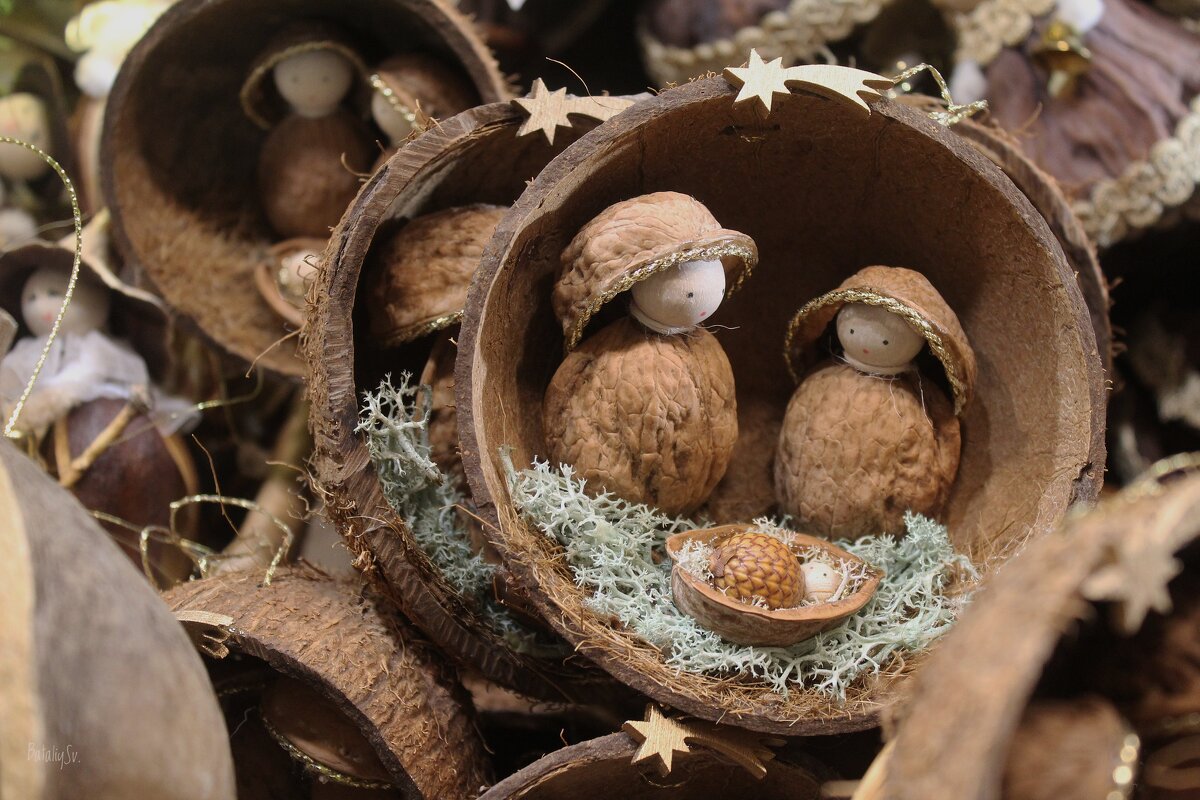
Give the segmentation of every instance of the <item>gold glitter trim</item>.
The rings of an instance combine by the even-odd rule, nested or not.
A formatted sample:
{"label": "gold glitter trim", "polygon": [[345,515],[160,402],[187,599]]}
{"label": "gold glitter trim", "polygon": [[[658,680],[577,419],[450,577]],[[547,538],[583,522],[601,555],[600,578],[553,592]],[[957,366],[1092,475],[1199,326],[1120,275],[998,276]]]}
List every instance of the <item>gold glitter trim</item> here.
{"label": "gold glitter trim", "polygon": [[460,323],[464,315],[464,311],[460,310],[425,321],[414,324],[401,329],[394,334],[385,338],[381,344],[390,347],[407,343]]}
{"label": "gold glitter trim", "polygon": [[265,82],[271,70],[284,59],[304,53],[322,50],[331,50],[340,54],[348,60],[359,77],[365,77],[368,71],[364,62],[354,51],[345,45],[331,40],[320,40],[300,43],[283,49],[262,60],[251,72],[243,84],[238,96],[244,114],[263,130],[270,130],[274,124],[260,113],[258,108],[254,106],[254,94]]}
{"label": "gold glitter trim", "polygon": [[1130,163],[1119,177],[1098,181],[1085,198],[1074,201],[1072,206],[1089,236],[1102,248],[1116,243],[1135,231],[1151,227],[1159,222],[1167,211],[1185,204],[1193,195],[1200,180],[1200,95],[1191,100],[1188,113],[1177,124],[1174,136],[1161,140],[1152,147],[1147,160]]}
{"label": "gold glitter trim", "polygon": [[895,0],[792,0],[787,8],[765,14],[756,25],[740,29],[731,37],[684,48],[667,45],[651,36],[643,20],[639,23],[638,34],[647,68],[660,86],[672,83],[682,83],[709,72],[719,73],[727,66],[737,66],[745,61],[751,49],[756,49],[766,62],[782,56],[786,65],[818,61],[826,54],[828,43],[844,39],[858,26],[869,22]]}
{"label": "gold glitter trim", "polygon": [[834,304],[859,303],[884,308],[902,317],[921,333],[928,343],[931,350],[945,368],[955,399],[955,416],[961,414],[966,401],[967,392],[956,360],[930,322],[910,307],[893,298],[860,289],[843,289],[831,292],[807,303],[795,314],[790,322],[785,336],[784,355],[788,370],[794,382],[799,383],[800,378],[793,356],[793,347],[795,335],[801,323],[816,311]]}
{"label": "gold glitter trim", "polygon": [[569,353],[576,347],[588,323],[604,305],[637,283],[657,273],[686,262],[700,260],[710,260],[718,258],[737,257],[741,259],[743,267],[726,290],[725,297],[729,298],[739,290],[757,263],[757,253],[753,248],[737,242],[726,242],[719,244],[688,248],[651,261],[627,273],[606,291],[590,300],[585,307],[583,314],[577,318],[568,335],[565,344],[565,352]]}
{"label": "gold glitter trim", "polygon": [[1050,13],[1055,9],[1058,0],[985,0],[969,12],[959,12],[951,14],[951,27],[956,31],[958,39],[954,62],[973,61],[983,67],[991,63],[1004,47],[1013,47],[1023,42],[1032,32],[1034,19]]}
{"label": "gold glitter trim", "polygon": [[275,728],[265,715],[260,712],[259,716],[263,726],[275,741],[295,760],[303,764],[306,769],[336,783],[360,789],[386,789],[394,787],[392,782],[358,778],[342,772],[320,762],[298,748]]}

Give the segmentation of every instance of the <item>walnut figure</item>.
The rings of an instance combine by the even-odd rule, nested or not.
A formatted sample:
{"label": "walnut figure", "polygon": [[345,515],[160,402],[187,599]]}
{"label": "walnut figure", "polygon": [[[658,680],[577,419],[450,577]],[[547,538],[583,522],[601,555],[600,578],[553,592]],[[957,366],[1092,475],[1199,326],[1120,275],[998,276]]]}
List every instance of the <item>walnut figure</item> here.
{"label": "walnut figure", "polygon": [[[787,408],[779,438],[774,469],[776,493],[781,509],[821,536],[850,538],[882,533],[901,534],[906,510],[935,516],[946,502],[958,469],[961,441],[958,415],[969,401],[976,375],[976,360],[956,315],[924,276],[910,269],[872,266],[853,274],[839,288],[806,304],[790,322],[786,353],[793,376],[803,374]],[[952,404],[936,381],[919,374],[912,361],[927,344],[941,364],[954,397]],[[819,343],[836,317],[836,335],[843,349],[841,357],[816,363]]]}
{"label": "walnut figure", "polygon": [[243,110],[257,125],[270,130],[260,153],[257,175],[260,200],[269,224],[281,238],[306,237],[326,238],[359,189],[359,174],[369,171],[374,153],[373,136],[361,117],[342,104],[356,92],[366,91],[366,68],[353,49],[335,33],[321,26],[301,25],[282,34],[273,41],[254,66],[241,92]]}
{"label": "walnut figure", "polygon": [[[738,433],[733,373],[725,353],[713,335],[699,325],[742,283],[757,261],[757,247],[747,235],[722,228],[704,204],[677,192],[659,192],[616,203],[587,223],[562,254],[562,270],[553,292],[553,307],[565,333],[567,355],[550,382],[542,403],[546,454],[553,463],[570,464],[593,492],[607,491],[633,502],[649,504],[668,514],[688,513],[703,504],[726,471]],[[587,324],[601,306],[630,290],[630,313],[579,344]]]}

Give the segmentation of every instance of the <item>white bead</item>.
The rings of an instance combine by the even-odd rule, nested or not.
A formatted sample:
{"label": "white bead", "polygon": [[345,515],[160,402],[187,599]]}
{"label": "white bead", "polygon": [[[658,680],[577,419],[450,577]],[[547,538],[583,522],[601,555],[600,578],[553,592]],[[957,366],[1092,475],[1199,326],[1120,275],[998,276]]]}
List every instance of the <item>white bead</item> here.
{"label": "white bead", "polygon": [[684,332],[695,327],[714,313],[723,299],[726,285],[724,267],[719,259],[687,262],[655,274],[633,286],[631,312],[638,321],[652,330],[666,334]]}
{"label": "white bead", "polygon": [[858,303],[850,303],[843,307],[837,317],[837,336],[843,348],[846,361],[861,371],[876,374],[896,374],[909,368],[912,360],[924,346],[926,340],[904,318],[882,307]]}
{"label": "white bead", "polygon": [[1081,34],[1088,32],[1097,25],[1104,13],[1104,0],[1059,0],[1056,10],[1056,16],[1062,21],[1073,27]]}
{"label": "white bead", "polygon": [[297,114],[310,118],[318,118],[332,114],[349,91],[353,80],[353,68],[346,58],[333,50],[314,50],[297,54],[284,59],[274,66],[273,77],[279,93]]}
{"label": "white bead", "polygon": [[[27,278],[22,290],[21,305],[23,319],[34,336],[45,336],[49,334],[61,308],[69,279],[69,273],[63,269],[40,267]],[[68,307],[59,330],[60,334],[82,334],[101,329],[104,325],[109,312],[110,296],[106,288],[81,278],[77,283],[71,303]]]}
{"label": "white bead", "polygon": [[841,584],[843,576],[840,572],[828,564],[820,561],[811,561],[801,564],[801,572],[804,578],[805,592],[805,601],[827,602],[837,590]]}

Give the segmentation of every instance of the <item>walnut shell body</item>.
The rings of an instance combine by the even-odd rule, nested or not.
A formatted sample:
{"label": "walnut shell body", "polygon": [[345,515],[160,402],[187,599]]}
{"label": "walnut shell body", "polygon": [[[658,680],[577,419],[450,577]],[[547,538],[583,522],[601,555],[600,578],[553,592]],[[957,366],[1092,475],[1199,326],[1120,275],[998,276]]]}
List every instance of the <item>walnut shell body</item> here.
{"label": "walnut shell body", "polygon": [[271,130],[264,143],[260,155],[257,178],[261,202],[271,227],[283,238],[308,236],[326,239],[356,194],[360,184],[356,173],[365,173],[370,167],[375,154],[371,136],[365,125],[348,111],[342,110],[324,117],[312,119],[293,114],[287,117]]}
{"label": "walnut shell body", "polygon": [[843,363],[827,363],[807,375],[791,398],[783,422],[775,462],[775,487],[781,510],[796,517],[821,536],[854,537],[882,533],[903,533],[903,514],[908,510],[929,515],[936,514],[944,504],[958,469],[961,444],[959,423],[946,397],[933,382],[909,373],[890,379],[863,374]]}
{"label": "walnut shell body", "polygon": [[798,559],[780,539],[763,533],[747,532],[728,537],[715,548],[710,560],[714,586],[727,596],[749,603],[761,599],[769,609],[791,608],[799,604],[805,593],[805,584]]}
{"label": "walnut shell body", "polygon": [[577,476],[586,480],[590,491],[608,491],[632,502],[646,503],[672,515],[690,512],[705,501],[726,470],[738,434],[733,373],[725,353],[713,335],[700,327],[687,335],[663,335],[650,332],[626,317],[613,323],[585,341],[563,361],[547,389],[543,405],[543,428],[550,462],[574,465]]}

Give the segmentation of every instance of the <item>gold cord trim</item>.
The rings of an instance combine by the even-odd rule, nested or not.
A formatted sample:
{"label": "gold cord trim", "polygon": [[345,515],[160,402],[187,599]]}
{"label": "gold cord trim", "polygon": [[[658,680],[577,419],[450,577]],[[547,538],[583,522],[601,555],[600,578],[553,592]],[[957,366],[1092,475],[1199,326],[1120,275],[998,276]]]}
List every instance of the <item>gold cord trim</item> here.
{"label": "gold cord trim", "polygon": [[315,759],[297,747],[274,727],[264,714],[259,713],[259,717],[264,727],[274,740],[295,760],[303,764],[306,769],[316,773],[322,777],[339,784],[362,789],[387,789],[393,786],[392,782],[376,780],[357,778],[335,769]]}
{"label": "gold cord trim", "polygon": [[383,344],[390,347],[410,342],[459,323],[462,319],[465,312],[460,310],[402,328],[398,331],[384,339]]}
{"label": "gold cord trim", "polygon": [[725,67],[742,63],[751,49],[756,49],[766,62],[782,56],[786,65],[813,61],[826,54],[827,44],[845,38],[858,26],[871,21],[894,0],[792,0],[786,10],[777,10],[764,15],[757,25],[739,29],[733,37],[702,43],[688,49],[667,45],[654,38],[642,23],[638,33],[648,69],[659,84],[682,83],[708,72],[720,73]]}

